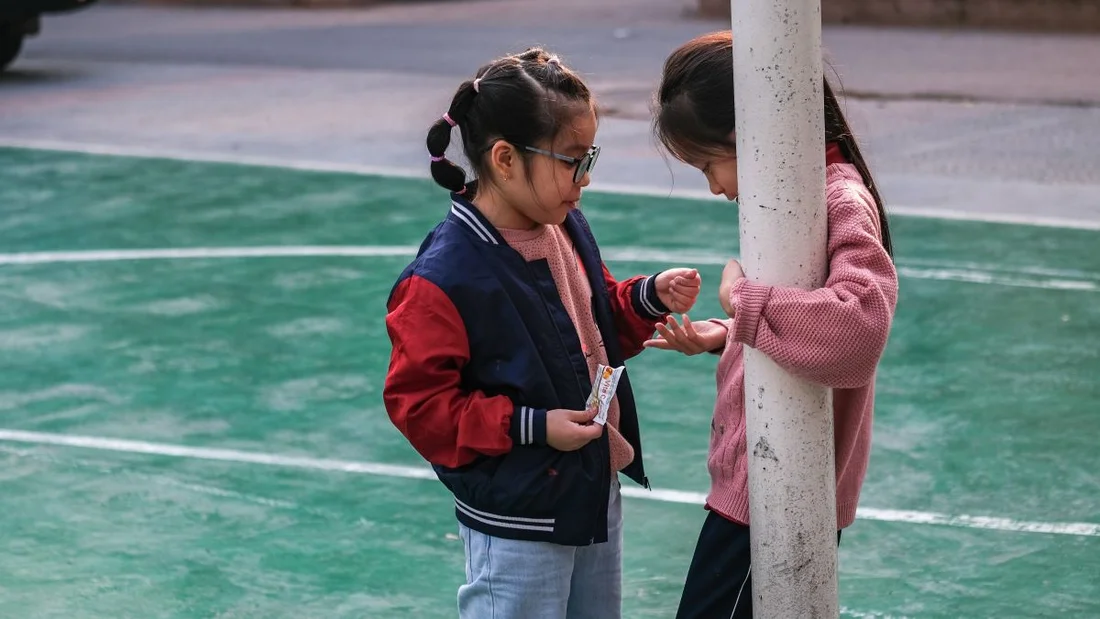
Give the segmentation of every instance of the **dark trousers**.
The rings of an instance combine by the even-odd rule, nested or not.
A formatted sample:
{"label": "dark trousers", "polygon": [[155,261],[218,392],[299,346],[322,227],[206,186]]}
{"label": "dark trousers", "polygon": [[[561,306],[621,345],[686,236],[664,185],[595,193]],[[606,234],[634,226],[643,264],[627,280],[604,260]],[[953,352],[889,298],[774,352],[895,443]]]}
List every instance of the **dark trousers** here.
{"label": "dark trousers", "polygon": [[[750,544],[750,531],[748,527],[732,522],[710,511],[702,528],[693,558],[690,566],[676,619],[753,619]],[[841,536],[838,530],[838,545]]]}

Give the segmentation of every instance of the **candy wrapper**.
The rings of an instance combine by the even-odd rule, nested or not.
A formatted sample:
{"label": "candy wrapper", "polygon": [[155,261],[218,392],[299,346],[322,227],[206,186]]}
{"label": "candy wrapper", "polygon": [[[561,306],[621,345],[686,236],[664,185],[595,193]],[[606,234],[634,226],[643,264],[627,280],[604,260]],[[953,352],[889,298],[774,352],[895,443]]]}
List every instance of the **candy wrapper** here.
{"label": "candy wrapper", "polygon": [[586,403],[587,410],[597,409],[597,414],[593,422],[605,426],[611,401],[615,395],[618,383],[624,367],[613,368],[600,364],[597,369],[597,374],[593,384],[592,391]]}

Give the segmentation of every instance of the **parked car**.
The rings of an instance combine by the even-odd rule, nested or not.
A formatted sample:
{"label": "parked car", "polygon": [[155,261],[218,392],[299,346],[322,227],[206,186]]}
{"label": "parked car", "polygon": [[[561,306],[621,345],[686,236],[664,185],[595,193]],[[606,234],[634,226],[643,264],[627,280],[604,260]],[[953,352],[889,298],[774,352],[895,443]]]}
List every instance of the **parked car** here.
{"label": "parked car", "polygon": [[39,34],[41,27],[41,17],[46,14],[62,13],[82,9],[94,3],[97,0],[0,0],[0,71],[6,69],[19,55],[25,38]]}

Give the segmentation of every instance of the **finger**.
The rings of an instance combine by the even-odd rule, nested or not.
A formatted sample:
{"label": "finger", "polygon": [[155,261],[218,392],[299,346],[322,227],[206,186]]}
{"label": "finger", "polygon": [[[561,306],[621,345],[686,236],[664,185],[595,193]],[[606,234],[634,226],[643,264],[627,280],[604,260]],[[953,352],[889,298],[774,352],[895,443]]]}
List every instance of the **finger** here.
{"label": "finger", "polygon": [[599,424],[591,423],[587,425],[578,426],[579,434],[587,441],[594,439],[599,438],[603,431],[604,426]]}
{"label": "finger", "polygon": [[685,279],[681,281],[676,281],[675,290],[697,290],[702,288],[702,281],[697,279]]}
{"label": "finger", "polygon": [[667,340],[663,339],[651,339],[643,342],[643,347],[660,349],[667,350],[672,350],[672,346]]}
{"label": "finger", "polygon": [[578,424],[586,424],[592,421],[598,413],[599,410],[594,409],[590,410],[580,411],[569,411],[567,418],[571,421]]}
{"label": "finger", "polygon": [[677,335],[671,331],[669,327],[663,324],[656,325],[656,329],[663,339],[674,345],[678,344],[677,343]]}
{"label": "finger", "polygon": [[682,317],[683,320],[684,330],[689,339],[694,341],[699,339],[698,334],[693,325],[688,315],[685,313]]}
{"label": "finger", "polygon": [[702,282],[697,271],[691,269],[691,271],[676,278],[676,283],[680,285],[691,286],[697,286]]}
{"label": "finger", "polygon": [[675,331],[670,323],[657,324],[657,332],[666,340],[675,345],[680,343],[680,333]]}
{"label": "finger", "polygon": [[674,350],[682,352],[688,352],[688,344],[685,339],[681,336],[672,332],[668,328],[663,325],[658,325],[658,331],[664,339],[667,345],[661,347],[667,350]]}
{"label": "finger", "polygon": [[[672,300],[675,305],[686,305],[690,306],[698,297],[698,290],[691,292],[686,292],[679,290],[672,292]],[[682,312],[687,310],[679,310]]]}
{"label": "finger", "polygon": [[670,289],[672,295],[686,296],[691,297],[689,296],[697,295],[701,288],[696,286],[679,285],[681,286],[676,286]]}
{"label": "finger", "polygon": [[675,316],[669,314],[667,321],[669,326],[669,330],[675,335],[677,339],[681,340],[685,338],[685,335],[679,324],[676,320]]}
{"label": "finger", "polygon": [[686,314],[683,316],[685,333],[689,339],[693,348],[693,353],[698,354],[705,351],[706,347],[701,336],[698,333],[689,317]]}

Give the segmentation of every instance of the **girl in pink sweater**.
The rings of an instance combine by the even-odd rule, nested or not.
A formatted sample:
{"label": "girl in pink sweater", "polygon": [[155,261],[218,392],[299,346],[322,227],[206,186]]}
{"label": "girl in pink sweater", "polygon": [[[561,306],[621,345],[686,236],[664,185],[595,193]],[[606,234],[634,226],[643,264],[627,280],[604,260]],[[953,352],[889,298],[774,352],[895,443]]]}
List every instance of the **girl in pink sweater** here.
{"label": "girl in pink sweater", "polygon": [[[708,465],[712,483],[707,502],[708,515],[701,532],[680,603],[677,619],[752,618],[743,346],[754,347],[797,376],[833,388],[838,525],[841,530],[853,523],[870,452],[876,369],[888,338],[897,297],[897,275],[892,262],[890,237],[884,206],[837,100],[825,82],[826,181],[829,274],[825,286],[816,290],[773,287],[749,280],[736,260],[725,266],[718,297],[728,319],[693,323],[685,314],[682,325],[670,316],[647,346],[695,354],[709,352],[721,354],[717,372],[718,397],[713,419]],[[713,193],[734,201],[738,194],[732,67],[732,41],[729,31],[700,36],[679,48],[667,59],[658,96],[655,131],[662,144],[677,158],[703,171]]]}

